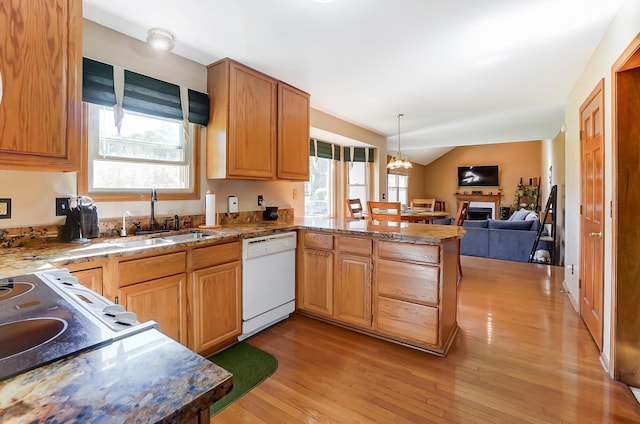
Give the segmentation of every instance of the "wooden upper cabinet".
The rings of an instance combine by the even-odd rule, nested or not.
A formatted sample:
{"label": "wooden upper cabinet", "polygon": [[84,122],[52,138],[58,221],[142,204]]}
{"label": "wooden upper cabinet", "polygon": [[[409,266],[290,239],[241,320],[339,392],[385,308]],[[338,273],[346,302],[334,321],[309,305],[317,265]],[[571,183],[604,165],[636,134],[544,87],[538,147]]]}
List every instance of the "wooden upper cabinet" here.
{"label": "wooden upper cabinet", "polygon": [[222,179],[226,178],[264,180],[284,179],[289,180],[308,180],[309,142],[309,95],[266,75],[226,58],[208,66],[208,90],[210,101],[210,119],[207,128],[207,179]]}
{"label": "wooden upper cabinet", "polygon": [[38,2],[12,1],[3,1],[0,13],[0,71],[2,95],[0,101],[0,167],[4,169],[56,170],[70,171],[79,169],[80,153],[81,94],[82,86],[81,70],[82,2],[74,0],[51,0]]}
{"label": "wooden upper cabinet", "polygon": [[277,115],[277,81],[267,76],[228,59],[224,59],[208,66],[208,91],[210,95],[210,110],[211,118],[207,128],[207,178],[274,179],[276,175],[276,137]]}
{"label": "wooden upper cabinet", "polygon": [[281,82],[278,85],[278,139],[277,150],[278,154],[277,175],[279,179],[306,181],[309,179],[309,137],[310,119],[309,115],[310,105],[310,98],[308,94]]}

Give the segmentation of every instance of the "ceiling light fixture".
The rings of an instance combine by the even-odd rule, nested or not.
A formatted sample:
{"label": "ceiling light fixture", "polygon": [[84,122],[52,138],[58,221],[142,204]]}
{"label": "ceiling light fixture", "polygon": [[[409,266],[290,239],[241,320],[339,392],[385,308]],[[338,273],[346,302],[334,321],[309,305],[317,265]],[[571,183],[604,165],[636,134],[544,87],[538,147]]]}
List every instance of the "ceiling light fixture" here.
{"label": "ceiling light fixture", "polygon": [[159,28],[153,28],[148,31],[147,42],[155,49],[163,51],[170,51],[174,47],[174,43],[175,39],[173,34],[169,31],[165,29]]}
{"label": "ceiling light fixture", "polygon": [[398,122],[398,150],[396,154],[392,157],[387,165],[387,169],[395,170],[398,169],[408,169],[412,168],[412,164],[407,158],[403,156],[401,152],[400,135],[400,120],[405,115],[401,114],[397,114]]}

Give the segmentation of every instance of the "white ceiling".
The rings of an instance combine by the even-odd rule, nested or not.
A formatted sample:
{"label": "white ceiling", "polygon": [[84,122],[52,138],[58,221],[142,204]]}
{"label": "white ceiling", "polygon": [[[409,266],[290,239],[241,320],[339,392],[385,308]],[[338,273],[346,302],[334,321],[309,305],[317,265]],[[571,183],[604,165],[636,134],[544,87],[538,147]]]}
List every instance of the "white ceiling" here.
{"label": "white ceiling", "polygon": [[167,28],[176,35],[175,53],[205,65],[224,57],[229,57],[311,93],[312,107],[386,136],[390,153],[397,150],[397,113],[404,113],[401,129],[402,152],[412,161],[425,164],[452,146],[554,138],[564,121],[564,103],[623,0],[339,0],[325,4],[310,0],[83,0],[85,18],[141,40],[146,40],[147,30],[153,27]]}

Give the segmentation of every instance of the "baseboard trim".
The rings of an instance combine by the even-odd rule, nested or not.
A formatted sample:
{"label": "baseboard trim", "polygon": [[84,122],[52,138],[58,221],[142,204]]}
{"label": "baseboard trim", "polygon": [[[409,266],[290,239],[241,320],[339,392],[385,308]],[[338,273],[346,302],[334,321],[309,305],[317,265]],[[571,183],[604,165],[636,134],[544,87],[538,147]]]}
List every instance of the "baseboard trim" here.
{"label": "baseboard trim", "polygon": [[577,300],[573,296],[566,283],[566,278],[562,283],[564,290],[568,296],[569,299],[576,313],[579,313],[579,306]]}

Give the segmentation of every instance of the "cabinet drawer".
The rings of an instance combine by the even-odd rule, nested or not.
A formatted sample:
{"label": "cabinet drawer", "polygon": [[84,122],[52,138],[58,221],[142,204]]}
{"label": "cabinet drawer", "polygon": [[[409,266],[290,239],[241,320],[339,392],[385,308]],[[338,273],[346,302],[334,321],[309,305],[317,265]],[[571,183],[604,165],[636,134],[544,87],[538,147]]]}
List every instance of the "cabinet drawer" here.
{"label": "cabinet drawer", "polygon": [[336,237],[335,241],[337,250],[343,252],[348,252],[363,255],[370,256],[372,253],[372,240],[368,239],[361,238],[343,237]]}
{"label": "cabinet drawer", "polygon": [[439,267],[423,265],[382,260],[377,261],[377,294],[424,304],[438,305],[439,301]]}
{"label": "cabinet drawer", "polygon": [[122,287],[139,282],[142,282],[167,276],[185,272],[186,262],[186,252],[176,252],[178,253],[167,254],[151,257],[141,259],[137,259],[119,263],[118,267],[119,275],[119,286]]}
{"label": "cabinet drawer", "polygon": [[416,244],[382,241],[378,241],[378,258],[395,259],[405,261],[410,261],[432,263],[437,264],[440,262],[439,257],[439,246],[435,245],[422,245]]}
{"label": "cabinet drawer", "polygon": [[305,248],[311,248],[326,249],[330,250],[333,249],[333,236],[329,234],[325,234],[309,232],[304,232],[304,244]]}
{"label": "cabinet drawer", "polygon": [[377,311],[376,322],[377,330],[388,335],[398,337],[406,340],[433,345],[437,345],[438,341],[438,309],[436,308],[398,300],[382,297],[377,297]]}
{"label": "cabinet drawer", "polygon": [[241,246],[239,241],[234,242],[199,248],[193,250],[191,254],[191,269],[195,270],[240,260],[241,256]]}

